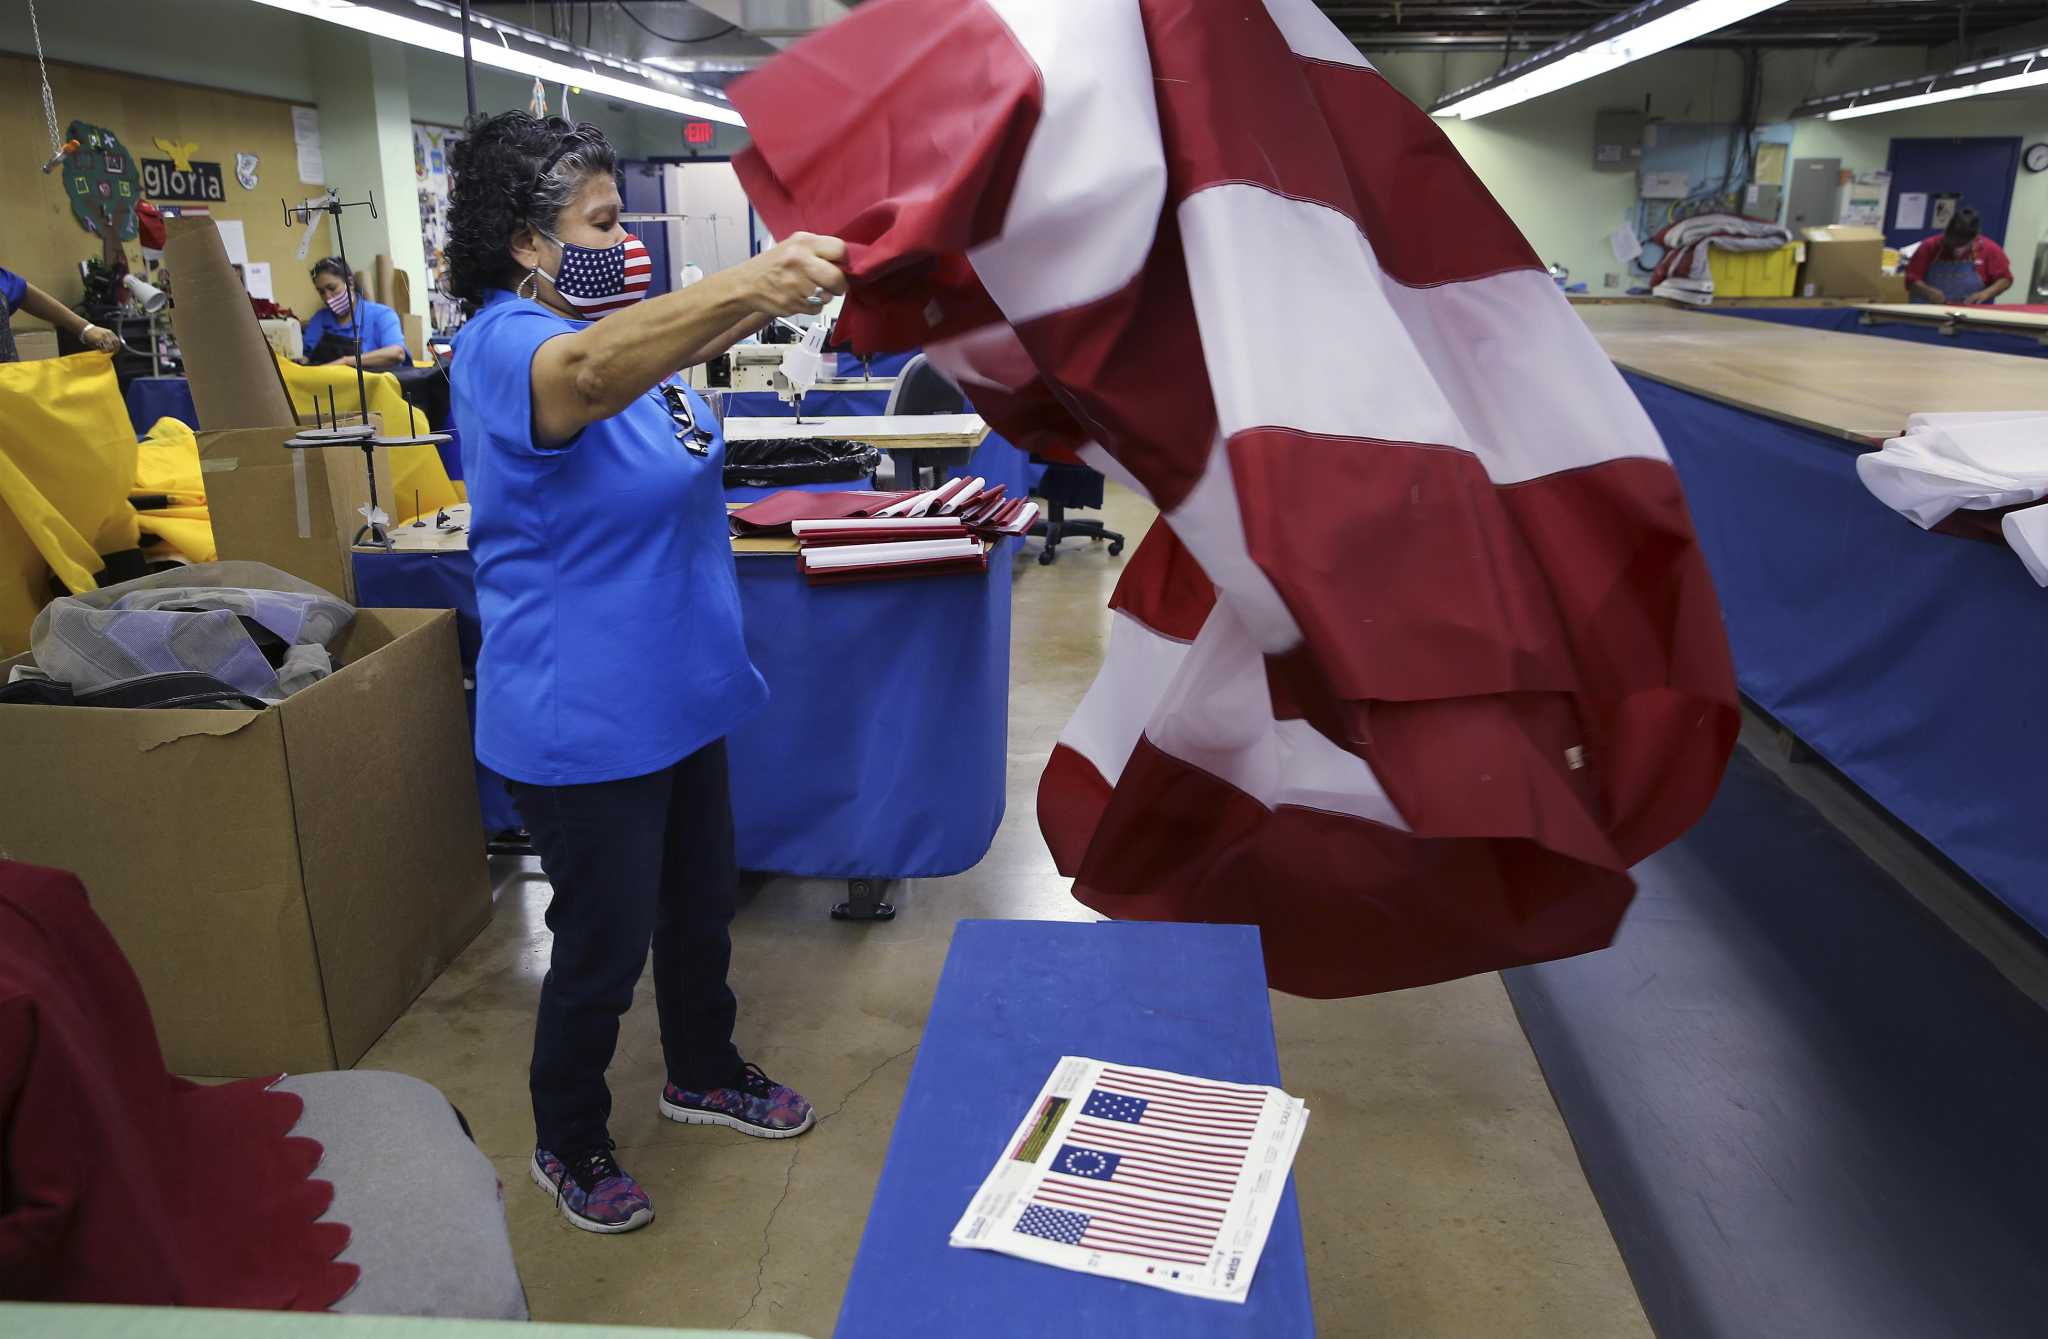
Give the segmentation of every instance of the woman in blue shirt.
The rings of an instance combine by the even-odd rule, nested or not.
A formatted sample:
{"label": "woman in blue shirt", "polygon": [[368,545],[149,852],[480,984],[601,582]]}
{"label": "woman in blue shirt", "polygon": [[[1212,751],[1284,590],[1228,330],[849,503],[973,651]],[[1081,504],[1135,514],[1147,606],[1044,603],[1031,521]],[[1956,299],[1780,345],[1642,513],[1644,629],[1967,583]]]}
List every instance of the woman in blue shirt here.
{"label": "woman in blue shirt", "polygon": [[804,235],[684,290],[639,303],[649,284],[645,250],[620,227],[615,153],[596,127],[508,112],[473,124],[455,149],[447,254],[452,291],[472,314],[456,341],[451,379],[473,517],[471,536],[483,637],[477,672],[477,756],[507,779],[553,889],[545,920],[555,936],[539,1007],[530,1082],[537,1136],[531,1174],[575,1226],[601,1233],[632,1231],[654,1217],[647,1195],[613,1158],[605,1070],[650,947],[667,1080],[658,1103],[664,1117],[778,1139],[802,1133],[814,1122],[809,1103],[742,1060],[731,1039],[738,1005],[726,981],[737,885],[724,736],[766,701],[766,687],[746,655],[723,496],[721,434],[708,406],[676,377],[782,314],[817,310],[843,286],[843,242]]}
{"label": "woman in blue shirt", "polygon": [[[310,274],[325,306],[304,325],[303,342],[310,357],[323,339],[330,336],[352,343],[361,334],[361,366],[366,370],[387,370],[407,364],[410,360],[399,319],[394,309],[363,297],[339,257],[320,259]],[[319,360],[343,366],[355,366],[357,358],[353,351],[332,359]]]}

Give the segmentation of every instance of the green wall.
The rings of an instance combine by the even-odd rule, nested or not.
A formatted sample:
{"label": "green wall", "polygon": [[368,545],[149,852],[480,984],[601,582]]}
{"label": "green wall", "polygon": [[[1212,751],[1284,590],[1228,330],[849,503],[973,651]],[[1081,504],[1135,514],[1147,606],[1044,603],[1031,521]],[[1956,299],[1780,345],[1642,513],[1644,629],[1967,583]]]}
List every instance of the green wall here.
{"label": "green wall", "polygon": [[[1604,276],[1622,272],[1605,239],[1614,228],[1632,217],[1637,185],[1633,172],[1596,172],[1591,162],[1595,113],[1606,108],[1646,108],[1653,117],[1676,122],[1727,122],[1739,114],[1742,64],[1732,52],[1680,50],[1641,61],[1608,75],[1476,120],[1439,123],[1545,261],[1563,264],[1595,294],[1625,288],[1605,289]],[[1792,156],[1840,156],[1845,168],[1861,171],[1885,167],[1890,138],[1945,135],[2024,135],[2029,143],[2048,138],[2048,92],[1946,105],[1839,123],[1796,121]],[[1928,54],[1918,48],[1874,48],[1840,53],[1793,51],[1764,53],[1760,122],[1782,121],[1806,97],[1910,76],[1927,68]],[[1390,82],[1424,107],[1445,92],[1475,81],[1497,69],[1499,56],[1368,55]],[[2019,301],[2037,242],[2048,238],[2048,174],[2021,173],[2006,240],[2021,280],[2007,300]]]}

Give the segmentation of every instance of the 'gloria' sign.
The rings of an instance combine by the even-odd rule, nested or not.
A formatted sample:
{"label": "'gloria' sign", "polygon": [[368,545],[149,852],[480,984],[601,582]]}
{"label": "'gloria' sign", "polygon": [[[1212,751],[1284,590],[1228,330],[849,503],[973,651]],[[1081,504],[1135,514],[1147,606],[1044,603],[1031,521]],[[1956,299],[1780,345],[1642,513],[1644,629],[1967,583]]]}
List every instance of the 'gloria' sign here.
{"label": "'gloria' sign", "polygon": [[157,201],[188,201],[221,202],[225,200],[224,180],[221,165],[215,162],[192,161],[189,171],[178,169],[171,159],[141,159],[145,195]]}

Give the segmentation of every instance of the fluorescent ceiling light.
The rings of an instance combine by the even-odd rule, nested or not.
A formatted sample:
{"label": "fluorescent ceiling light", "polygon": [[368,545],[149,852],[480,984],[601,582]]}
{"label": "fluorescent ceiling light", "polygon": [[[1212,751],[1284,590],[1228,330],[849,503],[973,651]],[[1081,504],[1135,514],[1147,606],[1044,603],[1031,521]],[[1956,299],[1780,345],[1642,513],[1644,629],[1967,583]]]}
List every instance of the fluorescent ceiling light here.
{"label": "fluorescent ceiling light", "polygon": [[[745,120],[729,104],[688,97],[630,79],[573,64],[505,43],[497,28],[523,35],[524,31],[486,20],[494,31],[471,36],[471,55],[476,64],[556,83],[568,84],[592,95],[608,97],[685,116],[743,126]],[[463,48],[461,32],[349,0],[253,0],[258,3],[446,55],[461,57]],[[544,41],[545,46],[572,59],[595,60],[622,72],[638,72],[639,65],[591,53],[585,54],[559,41]]]}
{"label": "fluorescent ceiling light", "polygon": [[1702,37],[1785,2],[1779,0],[1656,0],[1639,6],[1539,52],[1485,80],[1445,96],[1430,110],[1433,116],[1472,119],[1569,86]]}
{"label": "fluorescent ceiling light", "polygon": [[1983,60],[1945,72],[1813,100],[1795,109],[1794,116],[1822,116],[1831,121],[1848,120],[1974,97],[2048,87],[2048,48]]}

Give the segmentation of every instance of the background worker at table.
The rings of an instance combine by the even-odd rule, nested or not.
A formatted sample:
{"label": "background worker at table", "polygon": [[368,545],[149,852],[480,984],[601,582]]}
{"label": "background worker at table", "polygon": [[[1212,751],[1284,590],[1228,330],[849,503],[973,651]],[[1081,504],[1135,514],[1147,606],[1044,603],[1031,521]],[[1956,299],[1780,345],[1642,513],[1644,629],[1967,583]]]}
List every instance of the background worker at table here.
{"label": "background worker at table", "polygon": [[[320,342],[330,336],[351,343],[361,334],[361,366],[366,370],[388,370],[410,362],[399,318],[393,309],[364,297],[338,256],[320,260],[311,271],[312,280],[326,307],[307,321],[302,337],[310,359]],[[355,366],[356,358],[352,351],[334,359],[318,359],[343,366]]]}
{"label": "background worker at table", "polygon": [[66,307],[55,298],[4,267],[0,267],[0,362],[16,362],[18,354],[11,325],[12,313],[19,311],[47,322],[57,329],[68,333],[91,349],[110,354],[120,349],[119,339],[114,333],[89,322]]}
{"label": "background worker at table", "polygon": [[473,314],[457,338],[451,380],[474,519],[471,535],[483,639],[477,670],[477,754],[508,783],[553,890],[545,920],[554,937],[541,991],[530,1079],[537,1139],[530,1172],[574,1226],[598,1233],[630,1232],[654,1217],[648,1195],[613,1159],[605,1072],[650,950],[666,1078],[657,1109],[669,1119],[774,1139],[800,1134],[815,1122],[809,1102],[743,1061],[732,1039],[738,1006],[727,980],[738,881],[724,737],[765,703],[768,690],[746,653],[723,491],[723,444],[714,415],[677,377],[780,315],[817,311],[843,284],[844,243],[803,234],[684,289],[642,302],[651,278],[644,248],[621,227],[616,154],[597,127],[509,112],[472,123],[455,149],[447,253],[452,291]]}
{"label": "background worker at table", "polygon": [[1943,233],[1925,239],[1914,252],[1905,272],[1911,294],[1916,301],[1965,305],[1990,303],[2011,286],[2013,279],[2009,258],[1997,242],[1981,236],[1979,211],[1966,206],[1958,208]]}

